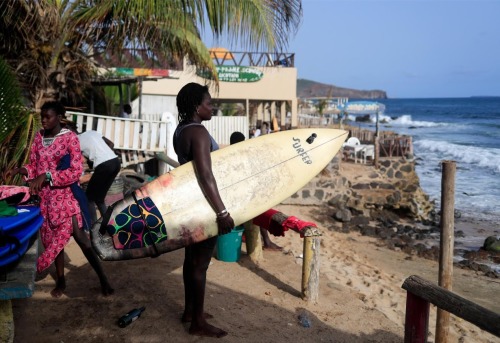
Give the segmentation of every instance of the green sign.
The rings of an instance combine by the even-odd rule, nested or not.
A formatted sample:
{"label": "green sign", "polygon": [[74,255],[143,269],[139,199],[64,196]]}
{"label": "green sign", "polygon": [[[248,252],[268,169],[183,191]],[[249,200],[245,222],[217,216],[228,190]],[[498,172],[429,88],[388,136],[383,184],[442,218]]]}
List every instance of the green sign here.
{"label": "green sign", "polygon": [[[221,82],[255,82],[260,80],[263,76],[263,72],[260,70],[252,67],[238,66],[216,66],[218,77]],[[206,78],[210,78],[210,73],[203,71],[196,71],[198,76]]]}

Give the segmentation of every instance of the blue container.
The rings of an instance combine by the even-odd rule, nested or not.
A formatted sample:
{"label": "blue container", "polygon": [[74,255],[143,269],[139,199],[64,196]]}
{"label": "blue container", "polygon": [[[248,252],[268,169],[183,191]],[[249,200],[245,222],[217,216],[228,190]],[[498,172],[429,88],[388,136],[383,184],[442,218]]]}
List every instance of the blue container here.
{"label": "blue container", "polygon": [[241,225],[234,228],[230,233],[217,237],[217,259],[221,261],[228,262],[238,262],[240,258],[241,254],[242,237],[244,229],[245,228]]}

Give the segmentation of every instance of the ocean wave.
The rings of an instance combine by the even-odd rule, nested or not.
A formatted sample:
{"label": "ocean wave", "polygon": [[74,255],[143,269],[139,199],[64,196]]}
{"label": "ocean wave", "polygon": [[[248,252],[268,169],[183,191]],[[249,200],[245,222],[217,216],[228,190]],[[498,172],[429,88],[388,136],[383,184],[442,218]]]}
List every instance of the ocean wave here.
{"label": "ocean wave", "polygon": [[[386,124],[393,126],[402,127],[432,127],[449,126],[449,123],[438,122],[422,121],[416,121],[412,120],[412,115],[402,115],[398,117],[392,117],[388,115],[384,114],[379,114],[379,123]],[[370,114],[370,120],[372,123],[376,123],[376,114]],[[356,116],[349,115],[349,120],[355,120]]]}
{"label": "ocean wave", "polygon": [[415,152],[430,152],[437,153],[439,159],[448,159],[490,169],[496,173],[500,173],[500,149],[494,148],[482,148],[474,146],[467,146],[455,144],[446,141],[424,140],[414,141]]}
{"label": "ocean wave", "polygon": [[451,124],[447,123],[440,122],[418,121],[413,121],[411,115],[403,115],[392,120],[389,116],[389,119],[391,119],[389,123],[392,125],[402,126],[409,127],[429,127],[448,126]]}

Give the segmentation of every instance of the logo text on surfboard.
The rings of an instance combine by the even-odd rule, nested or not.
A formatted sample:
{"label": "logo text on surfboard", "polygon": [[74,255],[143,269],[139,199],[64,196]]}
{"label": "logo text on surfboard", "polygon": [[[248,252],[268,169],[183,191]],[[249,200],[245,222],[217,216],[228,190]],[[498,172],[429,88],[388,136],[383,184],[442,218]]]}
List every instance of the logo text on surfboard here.
{"label": "logo text on surfboard", "polygon": [[303,162],[307,164],[312,164],[312,161],[307,153],[304,148],[303,149],[299,138],[292,138],[294,142],[293,146],[295,149],[298,155],[301,156]]}

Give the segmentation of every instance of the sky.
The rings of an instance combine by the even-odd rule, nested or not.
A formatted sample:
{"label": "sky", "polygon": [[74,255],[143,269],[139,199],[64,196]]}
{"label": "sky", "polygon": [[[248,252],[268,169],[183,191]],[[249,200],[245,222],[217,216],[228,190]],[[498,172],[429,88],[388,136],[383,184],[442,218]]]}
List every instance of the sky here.
{"label": "sky", "polygon": [[389,98],[421,98],[487,96],[500,96],[500,0],[303,0],[303,19],[295,37],[290,37],[287,52],[295,53],[295,66],[298,71],[298,77],[341,87],[365,90],[376,89],[386,91]]}

